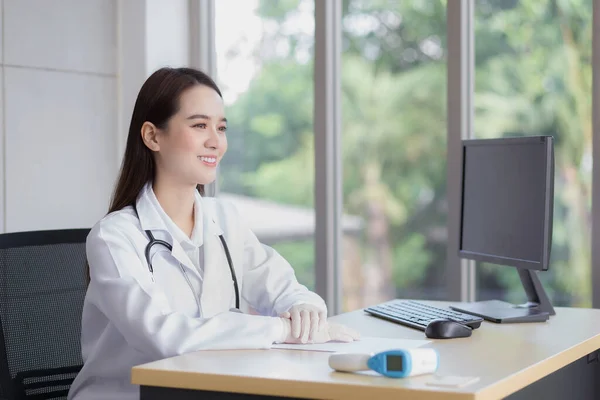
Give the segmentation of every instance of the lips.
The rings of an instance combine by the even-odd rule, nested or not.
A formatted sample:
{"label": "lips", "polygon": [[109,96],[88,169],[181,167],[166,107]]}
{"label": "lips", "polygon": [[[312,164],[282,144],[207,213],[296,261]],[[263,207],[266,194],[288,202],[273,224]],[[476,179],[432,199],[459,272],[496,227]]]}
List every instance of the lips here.
{"label": "lips", "polygon": [[198,157],[205,165],[212,166],[216,166],[217,164],[217,158],[213,156],[200,156]]}

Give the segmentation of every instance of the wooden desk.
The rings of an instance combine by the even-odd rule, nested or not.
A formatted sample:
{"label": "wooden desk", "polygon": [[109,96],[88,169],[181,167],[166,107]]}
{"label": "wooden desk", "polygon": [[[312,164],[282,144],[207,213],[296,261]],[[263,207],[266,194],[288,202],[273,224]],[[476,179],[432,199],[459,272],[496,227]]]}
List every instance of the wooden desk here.
{"label": "wooden desk", "polygon": [[[171,400],[199,398],[210,398],[211,394],[219,398],[256,398],[248,395],[305,398],[353,399],[482,399],[503,398],[519,391],[524,399],[541,392],[543,398],[561,398],[561,390],[573,397],[573,392],[585,386],[583,393],[589,394],[600,371],[597,351],[600,347],[600,310],[588,309],[556,308],[557,314],[546,323],[512,324],[497,324],[486,322],[468,338],[441,340],[434,340],[426,346],[437,349],[440,356],[440,367],[437,373],[445,375],[479,376],[478,382],[464,388],[446,389],[426,385],[427,375],[395,380],[382,377],[334,372],[328,365],[329,353],[281,350],[207,351],[192,353],[135,367],[132,371],[132,382],[141,386],[141,400],[164,398]],[[365,336],[417,339],[423,339],[425,333],[369,316],[360,310],[333,317],[334,321],[345,324],[358,330]],[[444,306],[450,303],[428,302],[438,306]],[[223,392],[245,394],[225,396]]]}

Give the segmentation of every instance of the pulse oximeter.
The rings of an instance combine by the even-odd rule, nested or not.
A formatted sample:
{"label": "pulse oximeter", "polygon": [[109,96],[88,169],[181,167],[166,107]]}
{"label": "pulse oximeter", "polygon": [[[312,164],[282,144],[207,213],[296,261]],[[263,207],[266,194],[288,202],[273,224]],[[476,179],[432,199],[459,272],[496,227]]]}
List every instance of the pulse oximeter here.
{"label": "pulse oximeter", "polygon": [[329,366],[336,371],[347,372],[354,372],[372,370],[377,372],[382,375],[393,378],[400,378],[436,372],[439,364],[439,357],[436,350],[429,348],[416,348],[407,350],[401,349],[397,349],[374,353],[367,354],[363,353],[334,353],[329,358]]}

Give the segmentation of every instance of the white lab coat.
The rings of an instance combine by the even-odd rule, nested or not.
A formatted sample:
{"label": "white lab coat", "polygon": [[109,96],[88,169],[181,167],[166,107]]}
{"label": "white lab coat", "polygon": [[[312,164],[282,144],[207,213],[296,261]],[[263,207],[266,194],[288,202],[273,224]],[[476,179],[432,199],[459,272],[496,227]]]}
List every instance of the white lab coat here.
{"label": "white lab coat", "polygon": [[[203,269],[199,272],[178,242],[174,240],[160,216],[150,184],[141,191],[136,203],[139,220],[132,206],[110,214],[96,224],[87,238],[86,248],[91,277],[83,308],[81,342],[84,365],[71,387],[69,398],[78,400],[139,399],[139,387],[130,384],[131,368],[137,365],[189,352],[207,349],[267,349],[275,342],[283,340],[284,324],[276,315],[299,303],[311,303],[326,311],[326,305],[320,297],[297,282],[293,269],[279,254],[269,247],[261,244],[245,224],[233,206],[218,199],[196,196],[196,209],[202,210]],[[241,304],[252,306],[261,316],[229,311],[235,306],[235,292],[225,253],[219,238],[220,233],[225,236],[239,283]],[[149,240],[145,232],[148,228],[157,239],[167,240],[173,247],[172,253],[163,246],[153,245],[151,256],[154,272],[154,281],[143,253]]]}

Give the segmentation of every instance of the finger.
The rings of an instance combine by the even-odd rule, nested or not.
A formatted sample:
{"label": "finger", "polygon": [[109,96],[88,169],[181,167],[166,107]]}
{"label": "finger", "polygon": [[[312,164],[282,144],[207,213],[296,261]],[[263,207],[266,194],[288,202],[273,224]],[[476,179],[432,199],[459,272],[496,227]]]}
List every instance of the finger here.
{"label": "finger", "polygon": [[300,338],[301,334],[301,319],[300,312],[297,310],[292,310],[291,314],[292,326],[292,337],[296,339]]}
{"label": "finger", "polygon": [[307,310],[302,310],[301,312],[302,340],[303,343],[307,343],[310,331],[310,323],[311,325],[310,316],[310,312]]}
{"label": "finger", "polygon": [[318,330],[323,330],[321,329],[325,328],[325,324],[327,319],[326,313],[322,311],[320,312],[319,313],[319,323]]}
{"label": "finger", "polygon": [[334,340],[347,343],[353,342],[354,340],[352,336],[344,334],[341,334]]}
{"label": "finger", "polygon": [[355,330],[350,328],[346,328],[343,333],[351,337],[355,340],[359,340],[360,338],[360,334],[359,332]]}
{"label": "finger", "polygon": [[291,318],[291,314],[287,311],[279,315],[279,317],[289,319]]}
{"label": "finger", "polygon": [[315,335],[319,327],[320,320],[319,315],[319,314],[320,313],[312,311],[310,317],[310,331],[309,340],[313,340],[312,339]]}
{"label": "finger", "polygon": [[330,324],[330,327],[329,332],[330,330],[329,339],[330,341],[347,342],[352,342],[354,339],[348,334],[347,334],[341,326],[333,326],[333,328]]}

